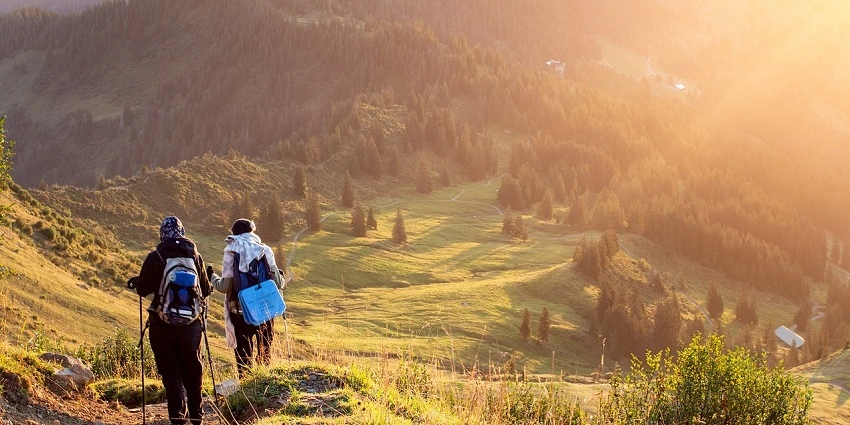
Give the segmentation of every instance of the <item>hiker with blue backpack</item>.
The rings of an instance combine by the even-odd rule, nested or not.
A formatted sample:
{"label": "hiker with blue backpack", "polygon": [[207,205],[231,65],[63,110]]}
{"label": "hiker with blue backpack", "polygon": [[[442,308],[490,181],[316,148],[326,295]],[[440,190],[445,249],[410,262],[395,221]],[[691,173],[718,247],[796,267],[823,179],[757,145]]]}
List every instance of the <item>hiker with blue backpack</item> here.
{"label": "hiker with blue backpack", "polygon": [[[212,285],[216,290],[225,294],[224,314],[225,320],[225,333],[228,346],[234,349],[238,373],[241,379],[252,364],[254,350],[256,347],[257,363],[267,365],[270,360],[270,350],[274,335],[274,317],[282,314],[285,308],[279,289],[285,289],[286,281],[278,268],[271,248],[262,242],[259,236],[255,233],[256,227],[253,221],[243,218],[235,221],[231,227],[231,235],[227,236],[222,263],[222,274],[217,276],[209,265],[206,271]],[[261,294],[260,290],[269,297],[257,301],[254,294]],[[250,295],[255,298],[245,298]]]}
{"label": "hiker with blue backpack", "polygon": [[150,305],[148,323],[150,344],[154,354],[156,366],[166,392],[168,412],[171,424],[202,424],[202,379],[201,340],[206,299],[211,292],[211,286],[204,269],[204,261],[192,241],[185,237],[185,228],[176,216],[167,216],[162,222],[160,228],[160,241],[155,250],[148,254],[133,285],[140,297],[155,294]]}

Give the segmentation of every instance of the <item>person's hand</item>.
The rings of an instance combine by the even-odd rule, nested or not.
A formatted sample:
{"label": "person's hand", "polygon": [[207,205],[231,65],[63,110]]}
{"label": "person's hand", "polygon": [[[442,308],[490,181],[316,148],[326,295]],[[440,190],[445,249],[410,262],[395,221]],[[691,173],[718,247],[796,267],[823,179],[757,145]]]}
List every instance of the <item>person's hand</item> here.
{"label": "person's hand", "polygon": [[127,284],[127,288],[131,289],[135,289],[137,286],[138,281],[139,277],[137,276],[135,276],[128,279],[126,286]]}
{"label": "person's hand", "polygon": [[212,279],[214,274],[215,274],[213,267],[210,265],[209,264],[206,268],[206,274],[208,278],[208,280],[210,280]]}

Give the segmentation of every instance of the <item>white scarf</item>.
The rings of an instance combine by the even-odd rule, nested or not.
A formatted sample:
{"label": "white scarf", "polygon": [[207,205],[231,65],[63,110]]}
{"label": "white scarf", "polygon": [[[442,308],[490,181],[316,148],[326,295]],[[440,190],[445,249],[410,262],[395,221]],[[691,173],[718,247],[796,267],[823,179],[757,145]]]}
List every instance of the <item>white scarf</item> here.
{"label": "white scarf", "polygon": [[224,249],[225,253],[229,251],[238,254],[240,259],[239,270],[243,272],[248,272],[250,263],[255,259],[259,259],[264,254],[264,247],[259,236],[252,232],[236,235],[230,235],[224,240],[228,243]]}

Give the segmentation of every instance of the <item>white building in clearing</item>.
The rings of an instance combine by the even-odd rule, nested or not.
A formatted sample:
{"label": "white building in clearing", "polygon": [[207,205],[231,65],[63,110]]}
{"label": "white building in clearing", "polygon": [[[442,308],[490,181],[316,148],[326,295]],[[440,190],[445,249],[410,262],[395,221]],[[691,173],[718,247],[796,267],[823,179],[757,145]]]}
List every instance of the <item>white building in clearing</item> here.
{"label": "white building in clearing", "polygon": [[774,334],[782,341],[789,346],[794,346],[799,348],[806,342],[803,338],[792,330],[784,326],[780,326],[774,330]]}

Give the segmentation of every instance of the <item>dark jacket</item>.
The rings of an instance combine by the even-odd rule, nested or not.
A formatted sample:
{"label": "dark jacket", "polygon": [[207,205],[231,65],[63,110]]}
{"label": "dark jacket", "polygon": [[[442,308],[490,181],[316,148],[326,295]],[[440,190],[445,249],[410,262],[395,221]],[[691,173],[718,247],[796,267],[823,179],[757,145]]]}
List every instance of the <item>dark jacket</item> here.
{"label": "dark jacket", "polygon": [[[194,244],[191,240],[184,238],[169,238],[159,244],[156,249],[148,254],[142,266],[136,288],[138,294],[143,297],[155,293],[159,288],[165,269],[165,262],[166,258],[183,257],[193,258],[199,279],[199,284],[203,298],[208,297],[211,292],[211,286],[205,271],[205,266],[202,256],[198,253]],[[155,312],[159,298],[155,296],[149,308],[151,324],[165,324]]]}

